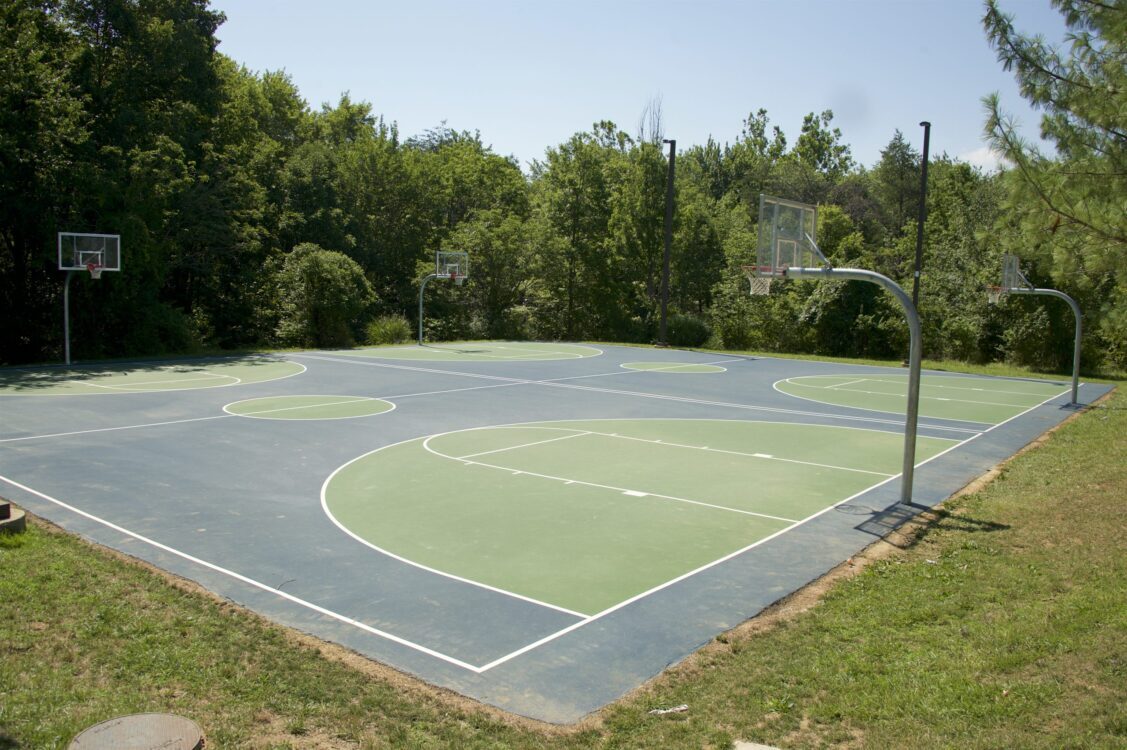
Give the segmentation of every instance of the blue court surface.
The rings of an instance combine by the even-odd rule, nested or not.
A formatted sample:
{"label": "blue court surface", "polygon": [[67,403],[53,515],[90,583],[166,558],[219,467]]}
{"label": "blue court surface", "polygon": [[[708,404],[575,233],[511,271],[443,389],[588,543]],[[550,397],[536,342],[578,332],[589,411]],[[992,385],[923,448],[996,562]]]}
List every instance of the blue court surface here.
{"label": "blue court surface", "polygon": [[553,343],[475,342],[81,367],[0,370],[0,495],[72,532],[163,568],[276,621],[501,709],[552,723],[571,723],[620,697],[772,603],[811,582],[922,509],[939,503],[1110,388],[1086,383],[1072,406],[1068,382],[924,372],[912,507],[899,506],[906,376],[903,369],[664,349]]}

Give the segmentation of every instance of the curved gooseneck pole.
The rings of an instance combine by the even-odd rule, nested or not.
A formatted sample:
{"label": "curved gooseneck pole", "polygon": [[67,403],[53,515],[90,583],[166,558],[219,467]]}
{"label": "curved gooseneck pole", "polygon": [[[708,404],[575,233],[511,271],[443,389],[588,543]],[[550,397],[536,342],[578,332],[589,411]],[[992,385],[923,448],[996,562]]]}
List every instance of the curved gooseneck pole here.
{"label": "curved gooseneck pole", "polygon": [[899,285],[889,278],[876,272],[860,269],[841,269],[827,267],[823,268],[787,268],[783,274],[787,277],[795,277],[869,281],[877,284],[894,295],[904,309],[910,330],[909,375],[900,504],[911,505],[917,430],[921,364],[921,326],[917,310],[911,299]]}
{"label": "curved gooseneck pole", "polygon": [[1079,363],[1080,363],[1082,330],[1081,311],[1077,302],[1067,294],[1054,289],[1038,288],[1023,289],[1018,287],[1007,290],[1009,294],[1020,294],[1052,296],[1063,300],[1069,305],[1074,315],[1075,322],[1074,335],[1074,346],[1071,405],[1077,405],[1078,399]]}

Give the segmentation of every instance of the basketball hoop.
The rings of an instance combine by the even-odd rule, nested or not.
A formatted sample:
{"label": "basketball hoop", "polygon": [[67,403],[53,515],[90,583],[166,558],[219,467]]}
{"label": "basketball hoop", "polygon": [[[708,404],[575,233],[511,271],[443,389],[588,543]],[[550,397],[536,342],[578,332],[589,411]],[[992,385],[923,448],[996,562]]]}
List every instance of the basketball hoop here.
{"label": "basketball hoop", "polygon": [[466,277],[455,272],[452,272],[449,278],[453,281],[456,286],[462,286]]}
{"label": "basketball hoop", "polygon": [[90,262],[86,264],[86,268],[92,279],[96,280],[100,279],[104,267],[95,262]]}
{"label": "basketball hoop", "polygon": [[766,275],[771,269],[755,265],[745,265],[742,268],[750,284],[750,295],[755,296],[765,296],[770,294],[772,283],[776,277],[774,274]]}
{"label": "basketball hoop", "polygon": [[987,300],[989,305],[994,306],[999,304],[1006,295],[1006,290],[1000,286],[989,286],[987,289]]}

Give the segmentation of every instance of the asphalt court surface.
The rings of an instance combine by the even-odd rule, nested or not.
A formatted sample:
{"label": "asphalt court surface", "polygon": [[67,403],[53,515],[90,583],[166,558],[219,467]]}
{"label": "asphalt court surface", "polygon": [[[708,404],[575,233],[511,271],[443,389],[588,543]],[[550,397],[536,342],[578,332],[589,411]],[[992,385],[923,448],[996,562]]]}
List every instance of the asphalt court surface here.
{"label": "asphalt court surface", "polygon": [[[899,506],[905,370],[702,352],[552,343],[476,342],[69,369],[0,369],[0,494],[71,531],[165,568],[278,621],[505,710],[555,723],[572,722],[612,701],[888,532],[912,513]],[[930,507],[1072,414],[1069,383],[924,373],[913,503]],[[1089,404],[1108,388],[1085,383],[1079,401]]]}

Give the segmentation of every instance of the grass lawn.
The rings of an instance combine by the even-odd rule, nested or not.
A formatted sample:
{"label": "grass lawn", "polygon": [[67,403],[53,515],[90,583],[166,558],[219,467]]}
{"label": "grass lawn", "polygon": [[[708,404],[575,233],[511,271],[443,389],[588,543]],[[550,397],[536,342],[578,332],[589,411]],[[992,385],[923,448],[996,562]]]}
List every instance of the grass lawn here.
{"label": "grass lawn", "polygon": [[[76,733],[93,724],[121,714],[150,711],[180,714],[200,723],[212,748],[727,748],[737,738],[782,747],[1124,748],[1127,742],[1127,399],[1121,390],[1008,463],[990,483],[951,502],[841,567],[826,579],[724,636],[629,697],[575,727],[551,727],[524,721],[416,682],[339,648],[294,634],[123,557],[92,546],[33,518],[23,535],[0,535],[0,748],[63,748]],[[689,710],[655,717],[648,710],[682,704]]]}

